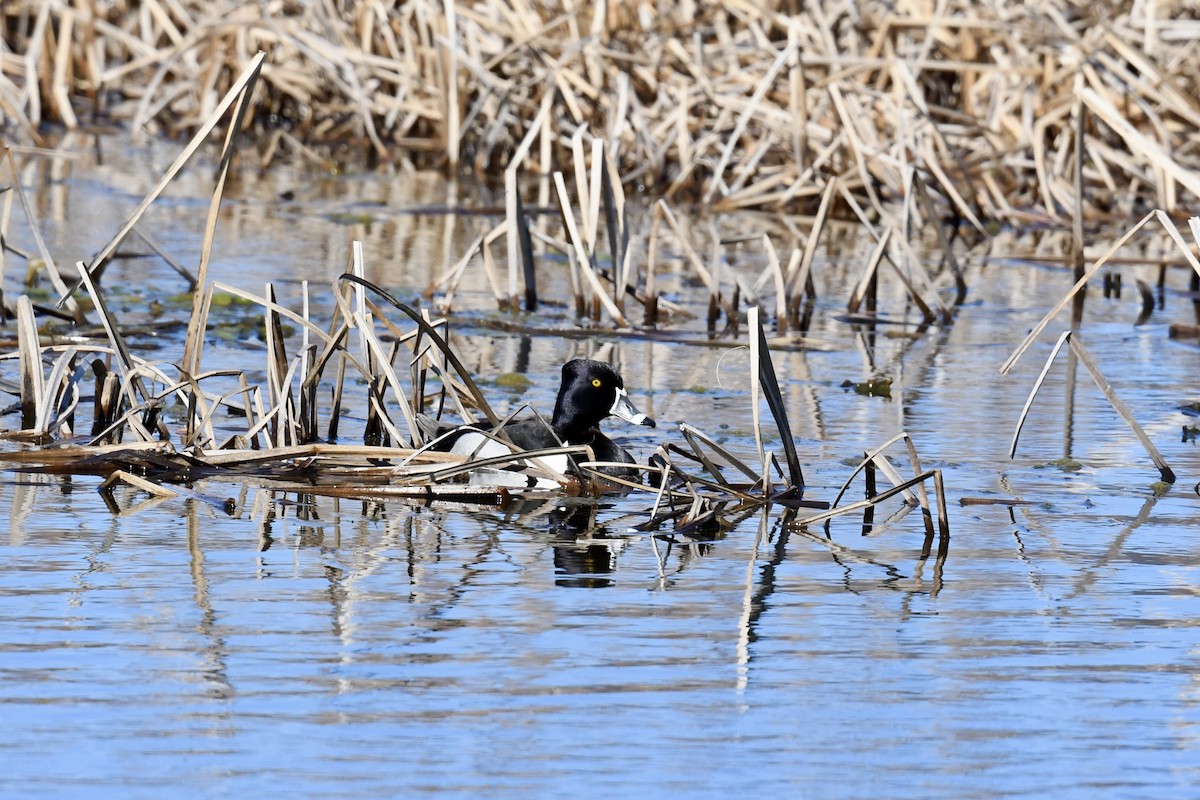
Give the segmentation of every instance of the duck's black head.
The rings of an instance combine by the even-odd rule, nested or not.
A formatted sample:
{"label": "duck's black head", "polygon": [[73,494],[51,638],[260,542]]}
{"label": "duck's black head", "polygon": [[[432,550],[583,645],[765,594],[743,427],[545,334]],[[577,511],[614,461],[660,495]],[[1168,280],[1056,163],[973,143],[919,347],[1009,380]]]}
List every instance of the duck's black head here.
{"label": "duck's black head", "polygon": [[563,364],[562,380],[556,402],[552,424],[559,436],[569,443],[586,443],[591,439],[601,420],[611,415],[615,415],[633,423],[654,427],[654,420],[639,412],[628,399],[621,376],[608,363],[587,359],[576,359]]}

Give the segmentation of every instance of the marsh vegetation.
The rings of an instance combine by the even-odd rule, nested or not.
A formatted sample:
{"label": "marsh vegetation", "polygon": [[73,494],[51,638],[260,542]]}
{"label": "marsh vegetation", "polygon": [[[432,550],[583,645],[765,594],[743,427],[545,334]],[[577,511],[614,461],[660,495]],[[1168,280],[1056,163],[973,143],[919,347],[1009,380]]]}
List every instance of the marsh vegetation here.
{"label": "marsh vegetation", "polygon": [[[1061,779],[1044,754],[1069,739],[1100,776],[1162,790],[1135,747],[1096,744],[1111,708],[1187,696],[1195,559],[1185,541],[1196,511],[1195,383],[1200,304],[1196,212],[1200,173],[1193,23],[1182,4],[601,3],[585,7],[499,2],[6,2],[0,8],[2,390],[9,552],[31,547],[13,596],[65,591],[89,613],[119,558],[172,588],[188,573],[188,598],[163,601],[181,620],[211,696],[233,699],[235,721],[271,712],[237,693],[279,679],[246,672],[244,659],[314,650],[319,691],[346,721],[369,725],[427,703],[421,725],[384,727],[433,763],[447,793],[464,772],[447,756],[480,719],[512,722],[499,710],[536,700],[547,764],[516,775],[486,754],[511,791],[561,784],[580,764],[559,745],[582,727],[616,746],[595,756],[610,777],[660,742],[645,733],[687,706],[745,712],[771,734],[763,751],[718,725],[700,747],[727,746],[761,764],[774,789],[797,776],[794,759],[817,758],[853,776],[844,747],[894,714],[919,733],[910,745],[866,741],[891,794],[927,789],[1033,792]],[[612,360],[661,425],[655,432],[609,429],[638,456],[642,481],[611,481],[585,446],[510,453],[487,462],[431,448],[421,414],[488,427],[551,405],[558,366],[574,356]],[[318,780],[336,794],[364,778],[410,793],[418,780],[327,736],[308,736]],[[627,710],[667,697],[647,727],[579,717],[566,697],[613,701],[612,678],[649,665]],[[333,632],[259,637],[291,616],[278,597],[243,587],[242,550],[251,550],[260,587],[300,589],[299,608]],[[1127,719],[1129,736],[1168,759],[1195,746],[1159,742],[1177,721],[1159,710]],[[695,775],[676,765],[636,776],[639,787],[687,787]],[[794,727],[817,706],[832,721],[829,745]],[[133,729],[174,706],[156,695],[129,706]],[[84,551],[82,573],[61,570],[41,542]],[[613,589],[606,602],[576,608],[556,589]],[[272,609],[272,622],[231,622],[250,595]],[[298,719],[308,733],[330,724],[319,701]],[[995,741],[979,733],[980,696],[997,722]],[[934,752],[944,724],[959,736],[953,757]],[[80,773],[124,781],[122,769],[85,764]],[[545,459],[567,452],[578,467],[554,471]],[[46,635],[35,613],[11,629]],[[72,730],[49,727],[46,740],[72,742]],[[155,744],[140,732],[128,736],[140,753]],[[255,790],[245,771],[225,785]],[[453,743],[424,741],[430,725]]]}

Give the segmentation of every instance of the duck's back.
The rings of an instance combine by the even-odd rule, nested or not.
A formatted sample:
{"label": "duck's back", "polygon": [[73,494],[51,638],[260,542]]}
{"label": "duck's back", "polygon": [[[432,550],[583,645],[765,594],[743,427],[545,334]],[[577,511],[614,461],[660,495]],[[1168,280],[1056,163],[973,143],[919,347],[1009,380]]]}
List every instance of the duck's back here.
{"label": "duck's back", "polygon": [[528,418],[511,421],[501,429],[517,447],[523,450],[531,450],[558,447],[565,443],[560,440],[549,423],[539,418]]}

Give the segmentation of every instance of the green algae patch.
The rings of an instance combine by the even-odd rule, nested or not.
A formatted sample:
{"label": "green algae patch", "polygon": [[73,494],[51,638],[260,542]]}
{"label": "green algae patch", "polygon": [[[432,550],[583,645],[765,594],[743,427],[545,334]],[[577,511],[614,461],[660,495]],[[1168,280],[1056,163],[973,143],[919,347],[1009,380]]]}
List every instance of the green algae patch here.
{"label": "green algae patch", "polygon": [[513,392],[522,392],[528,389],[533,384],[532,380],[522,373],[509,372],[500,374],[495,380],[495,385]]}

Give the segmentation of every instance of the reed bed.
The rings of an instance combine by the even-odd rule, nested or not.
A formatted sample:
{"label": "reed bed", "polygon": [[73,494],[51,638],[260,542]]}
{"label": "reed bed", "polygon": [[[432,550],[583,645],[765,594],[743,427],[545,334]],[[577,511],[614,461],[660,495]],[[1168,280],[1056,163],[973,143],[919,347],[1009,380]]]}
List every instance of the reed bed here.
{"label": "reed bed", "polygon": [[[103,337],[59,345],[43,343],[32,301],[24,293],[16,300],[17,361],[21,425],[4,436],[35,445],[0,454],[0,462],[20,469],[103,476],[102,491],[124,482],[157,498],[186,497],[232,513],[230,501],[195,490],[205,480],[260,485],[276,492],[510,506],[514,501],[613,491],[646,491],[655,498],[642,529],[670,528],[667,538],[696,535],[761,508],[782,507],[797,526],[818,525],[839,514],[864,511],[864,527],[878,504],[902,494],[901,514],[920,506],[927,523],[923,560],[931,551],[934,512],[924,482],[935,482],[940,560],[944,558],[950,532],[939,470],[924,471],[906,436],[913,476],[905,479],[877,452],[867,454],[861,468],[869,475],[866,500],[841,507],[803,498],[804,479],[758,305],[747,308],[758,466],[754,468],[693,426],[681,425],[682,443],[664,443],[645,468],[649,483],[608,477],[586,447],[561,447],[488,458],[437,451],[435,434],[420,420],[435,409],[450,408],[462,422],[476,422],[504,442],[503,425],[444,335],[446,321],[401,302],[368,280],[359,242],[347,257],[347,270],[333,287],[335,316],[321,325],[309,318],[308,285],[300,311],[280,305],[270,284],[257,294],[206,277],[227,170],[238,145],[240,125],[230,125],[215,181],[197,274],[187,280],[196,287],[187,332],[176,360],[150,362],[134,354],[100,284],[108,260],[225,113],[236,119],[247,116],[264,58],[254,58],[210,117],[91,264],[77,261],[78,284],[64,289],[63,301],[85,292]],[[577,157],[574,195],[559,177],[560,212],[572,244],[558,247],[578,255],[579,286],[589,284],[620,326],[620,301],[640,294],[627,269],[602,271],[595,257],[602,207],[613,252],[625,235],[622,195],[601,149],[589,160]],[[266,357],[262,381],[252,381],[247,370],[204,370],[204,342],[219,313],[212,299],[219,291],[261,308]],[[771,413],[783,460],[764,446],[766,425],[758,418],[761,399]],[[568,473],[555,471],[545,459],[558,455],[571,455],[577,466]],[[718,284],[708,277],[715,303],[735,318],[738,301],[721,299]],[[501,223],[493,237],[482,237],[477,246],[526,224],[518,205],[517,221]],[[528,232],[516,238],[526,264],[533,258]],[[874,488],[877,470],[895,485],[881,493]],[[806,269],[803,253],[790,260],[791,272]],[[661,218],[679,230],[669,207],[660,205]],[[360,409],[349,431],[344,407]],[[705,275],[704,263],[692,253],[693,267]],[[285,320],[300,332],[284,335]],[[776,262],[776,284],[786,279]],[[92,404],[83,402],[90,381]]]}
{"label": "reed bed", "polygon": [[223,0],[8,0],[0,6],[0,118],[10,134],[38,142],[48,122],[71,128],[110,120],[175,135],[190,135],[205,122],[259,50],[269,52],[251,114],[240,123],[259,140],[255,158],[267,165],[283,150],[334,160],[431,163],[505,177],[520,171],[547,175],[598,141],[627,189],[648,189],[672,202],[697,200],[716,208],[788,208],[814,213],[823,205],[840,215],[881,217],[884,207],[916,195],[906,225],[937,216],[982,229],[994,219],[1013,224],[1126,219],[1139,204],[1171,211],[1193,207],[1200,192],[1200,110],[1194,90],[1200,76],[1192,50],[1197,31],[1187,3],[970,3],[960,0],[917,3],[770,0],[762,3],[534,3],[511,0],[383,2],[379,0]]}
{"label": "reed bed", "polygon": [[[862,512],[864,533],[875,528],[875,507],[898,496],[902,501],[892,520],[920,508],[925,530],[921,559],[931,555],[935,536],[939,563],[948,550],[949,522],[941,472],[923,468],[912,441],[903,433],[868,454],[851,476],[865,479],[865,499],[842,505],[850,480],[831,504],[803,497],[804,477],[773,366],[766,331],[772,305],[758,295],[772,286],[776,339],[804,347],[805,310],[811,310],[816,247],[831,225],[834,201],[842,200],[877,243],[846,305],[851,321],[878,323],[877,289],[885,264],[924,326],[954,322],[944,297],[961,302],[968,290],[948,237],[941,236],[942,270],[932,272],[910,244],[919,215],[937,203],[927,184],[910,167],[905,198],[871,216],[843,178],[826,183],[806,234],[790,253],[781,254],[768,236],[761,241],[766,264],[754,283],[716,273],[721,256],[702,258],[666,198],[653,205],[643,269],[634,254],[623,186],[630,184],[601,140],[574,133],[565,171],[551,171],[560,229],[535,224],[517,183],[518,168],[550,117],[546,103],[505,172],[506,215],[430,288],[445,311],[476,252],[501,306],[537,308],[534,260],[553,248],[568,258],[578,315],[606,321],[606,330],[634,328],[631,303],[640,303],[644,327],[683,311],[656,297],[655,274],[663,230],[670,229],[684,265],[709,292],[709,334],[721,316],[733,330],[746,325],[754,372],[751,402],[759,461],[754,467],[693,426],[680,426],[681,440],[662,445],[645,469],[647,482],[625,482],[603,475],[586,448],[556,448],[482,460],[433,450],[420,416],[433,407],[451,407],[462,421],[484,423],[503,442],[503,426],[443,335],[446,321],[400,302],[366,280],[361,246],[347,254],[347,272],[332,289],[337,314],[320,325],[309,318],[307,297],[300,311],[281,306],[271,285],[258,294],[208,279],[207,266],[228,171],[256,111],[269,58],[261,52],[249,61],[159,181],[90,263],[76,262],[77,282],[69,283],[42,244],[42,267],[79,324],[87,317],[76,296],[84,293],[104,335],[100,341],[55,346],[42,343],[32,302],[22,294],[15,304],[21,426],[7,436],[41,445],[0,457],[25,469],[104,475],[106,487],[122,481],[159,497],[187,496],[225,509],[226,501],[196,493],[193,483],[209,478],[264,485],[276,491],[508,505],[518,498],[551,499],[565,493],[649,491],[654,499],[643,529],[671,528],[668,537],[695,536],[762,508],[779,507],[801,528],[820,525],[837,515]],[[196,289],[181,355],[167,364],[146,362],[132,354],[100,284],[108,262],[144,214],[223,120],[228,120],[196,274],[185,278]],[[204,371],[202,351],[218,291],[261,307],[267,354],[265,381],[255,384],[245,371]],[[1030,335],[1031,342],[1086,281],[1151,220],[1158,219],[1194,268],[1198,263],[1167,214],[1158,210],[1146,216],[1080,275],[1079,282]],[[1076,337],[1064,337],[1133,429],[1140,432]],[[883,454],[898,441],[905,446],[912,474],[903,476]],[[767,451],[759,397],[769,408],[781,453]],[[13,181],[1,223],[5,224],[21,185],[10,149],[6,158]],[[507,246],[508,276],[498,273],[490,249],[503,239]],[[574,457],[577,469],[557,473],[544,459],[561,453]],[[360,427],[347,433],[344,405],[362,408]],[[92,409],[80,407],[87,381],[94,381]],[[1167,482],[1174,475],[1141,434]],[[284,320],[301,330],[299,342],[283,333]],[[20,206],[35,233],[38,223],[23,199]],[[802,336],[783,337],[792,325]],[[893,485],[880,491],[880,475]]]}
{"label": "reed bed", "polygon": [[[199,361],[149,362],[132,355],[101,291],[89,280],[83,263],[77,265],[107,334],[107,343],[43,345],[26,295],[18,300],[18,360],[22,428],[5,432],[3,438],[32,445],[0,452],[0,463],[11,469],[104,477],[99,487],[117,511],[111,488],[123,483],[156,499],[187,498],[232,515],[239,512],[237,501],[196,488],[228,484],[261,487],[280,494],[517,507],[560,500],[565,495],[641,492],[650,495],[646,517],[634,526],[671,542],[705,537],[758,510],[783,509],[787,523],[803,529],[820,526],[836,516],[862,512],[864,533],[874,530],[875,507],[899,495],[901,501],[887,525],[920,508],[926,531],[919,559],[927,559],[937,536],[937,565],[947,557],[950,530],[941,471],[924,469],[910,438],[902,433],[865,456],[832,502],[804,499],[804,476],[757,307],[750,310],[752,389],[749,397],[759,458],[753,466],[692,425],[680,424],[678,439],[661,444],[644,468],[647,480],[626,480],[606,475],[587,447],[566,446],[486,458],[435,450],[437,441],[417,417],[436,408],[453,407],[457,418],[492,426],[496,440],[504,442],[503,426],[442,334],[446,323],[405,305],[362,278],[361,252],[356,246],[349,271],[335,287],[337,314],[324,325],[276,303],[270,287],[260,296],[214,281],[197,305],[202,311],[191,333],[201,337],[214,324],[212,294],[221,290],[261,307],[266,359],[264,381],[254,383],[245,371],[205,371]],[[904,477],[882,454],[897,441],[905,444],[912,475]],[[867,475],[865,499],[839,506],[855,475]],[[544,458],[566,454],[577,466],[569,473],[557,472]],[[285,318],[303,329],[285,341],[279,323]],[[344,408],[363,409],[349,431]],[[773,427],[758,417],[762,400],[770,411]],[[768,437],[779,442],[780,454],[764,447]],[[893,485],[877,491],[877,472]],[[337,443],[339,431],[362,442]],[[93,403],[81,403],[90,382]],[[362,396],[348,396],[355,385]]]}
{"label": "reed bed", "polygon": [[[898,493],[933,518],[923,489],[918,500],[909,488],[941,474],[922,471],[915,449],[908,443],[914,478],[904,480],[878,452],[868,453],[861,468],[880,469],[897,488],[876,494],[871,488],[866,502],[831,511],[825,501],[805,501],[803,472],[757,306],[749,310],[753,414],[759,466],[752,467],[696,427],[680,425],[683,444],[664,443],[645,468],[650,483],[606,477],[586,447],[561,447],[483,459],[435,450],[436,438],[418,418],[434,409],[453,408],[455,418],[492,428],[500,442],[506,420],[497,416],[444,335],[446,321],[406,305],[364,279],[361,248],[355,245],[347,272],[334,288],[336,316],[323,325],[277,302],[271,285],[260,295],[213,280],[195,301],[193,319],[177,361],[148,361],[131,353],[119,322],[82,261],[76,265],[106,339],[69,344],[44,344],[29,297],[21,294],[16,305],[17,350],[1,358],[17,361],[21,427],[3,432],[3,438],[32,445],[0,453],[0,464],[55,473],[103,475],[106,487],[119,480],[158,496],[197,496],[185,487],[204,478],[255,483],[278,489],[341,496],[379,496],[506,505],[516,497],[645,490],[656,496],[647,527],[673,520],[684,530],[765,505],[824,509],[822,514],[794,519],[803,526],[876,504]],[[220,291],[261,308],[266,358],[263,381],[252,382],[246,370],[205,370],[202,364],[205,333],[221,323],[211,298]],[[765,426],[758,409],[765,399],[782,456],[764,448]],[[562,454],[573,456],[579,469],[571,475],[555,472],[541,459]],[[359,409],[355,428],[347,432],[344,408]],[[285,319],[301,331],[285,338],[280,321]],[[945,499],[938,490],[939,519],[944,517]],[[349,397],[350,386],[362,386],[360,397]],[[348,434],[362,443],[338,444]]]}
{"label": "reed bed", "polygon": [[[909,436],[901,434],[865,455],[851,476],[865,481],[864,500],[842,505],[850,480],[831,504],[803,498],[804,476],[771,360],[772,346],[805,347],[819,244],[839,219],[856,221],[874,244],[845,306],[850,323],[885,324],[877,288],[884,277],[902,285],[905,324],[949,325],[968,291],[954,243],[963,227],[985,236],[993,222],[1070,222],[1075,285],[1010,359],[1007,370],[1080,287],[1151,219],[1158,219],[1199,275],[1200,266],[1168,215],[1200,197],[1192,66],[1183,21],[1153,18],[1153,3],[1101,22],[1066,4],[981,9],[945,1],[925,10],[824,2],[788,14],[783,6],[597,5],[595,12],[497,2],[253,4],[13,2],[1,8],[0,107],[8,128],[35,141],[46,120],[79,126],[80,112],[191,137],[179,156],[106,246],[68,275],[38,239],[39,265],[59,295],[59,308],[36,307],[24,294],[2,312],[16,320],[21,426],[6,435],[39,445],[0,456],[21,468],[100,474],[159,496],[187,496],[222,507],[224,501],[194,493],[196,480],[221,478],[305,493],[487,503],[611,490],[651,492],[654,502],[642,527],[688,537],[777,505],[799,526],[818,526],[836,515],[862,512],[866,532],[880,503],[900,497],[899,516],[920,508],[926,536],[921,557],[945,557],[950,527],[940,470],[924,468]],[[606,478],[586,448],[557,448],[482,460],[433,450],[421,415],[445,406],[504,441],[503,426],[443,335],[457,289],[477,257],[501,308],[537,310],[536,260],[555,250],[567,261],[577,316],[605,330],[640,335],[688,312],[658,296],[657,274],[669,236],[678,262],[708,291],[708,329],[749,333],[757,459],[753,465],[690,425],[656,451],[639,483]],[[366,281],[361,246],[348,253],[346,274],[331,288],[337,314],[321,323],[279,303],[272,286],[258,293],[209,280],[207,266],[230,162],[251,153],[267,166],[281,150],[468,166],[503,179],[505,215],[429,288],[429,308],[411,308]],[[106,265],[146,211],[197,150],[220,129],[225,133],[197,271],[184,277],[196,291],[181,354],[164,365],[132,354],[101,286]],[[720,254],[701,256],[675,208],[698,201],[715,209],[786,208],[812,214],[789,252],[762,236],[765,265],[755,281],[720,271]],[[244,371],[205,371],[203,347],[218,290],[260,307],[267,350],[263,382]],[[1142,440],[1166,482],[1174,477],[1072,329],[1062,340]],[[1127,219],[1143,201],[1158,206],[1090,266],[1084,256],[1089,225]],[[87,343],[46,344],[36,319],[49,313],[99,323],[103,335]],[[1,233],[17,199],[36,238],[37,227],[10,148],[5,150],[12,191],[5,191]],[[628,223],[627,194],[650,186],[655,194],[644,244]],[[927,264],[913,242],[934,229],[942,264]],[[912,474],[900,474],[883,452],[903,442]],[[571,455],[578,468],[557,473],[544,458]],[[521,191],[530,173],[542,178],[536,204]],[[363,410],[350,430],[345,405]],[[765,399],[775,432],[758,416]]]}

